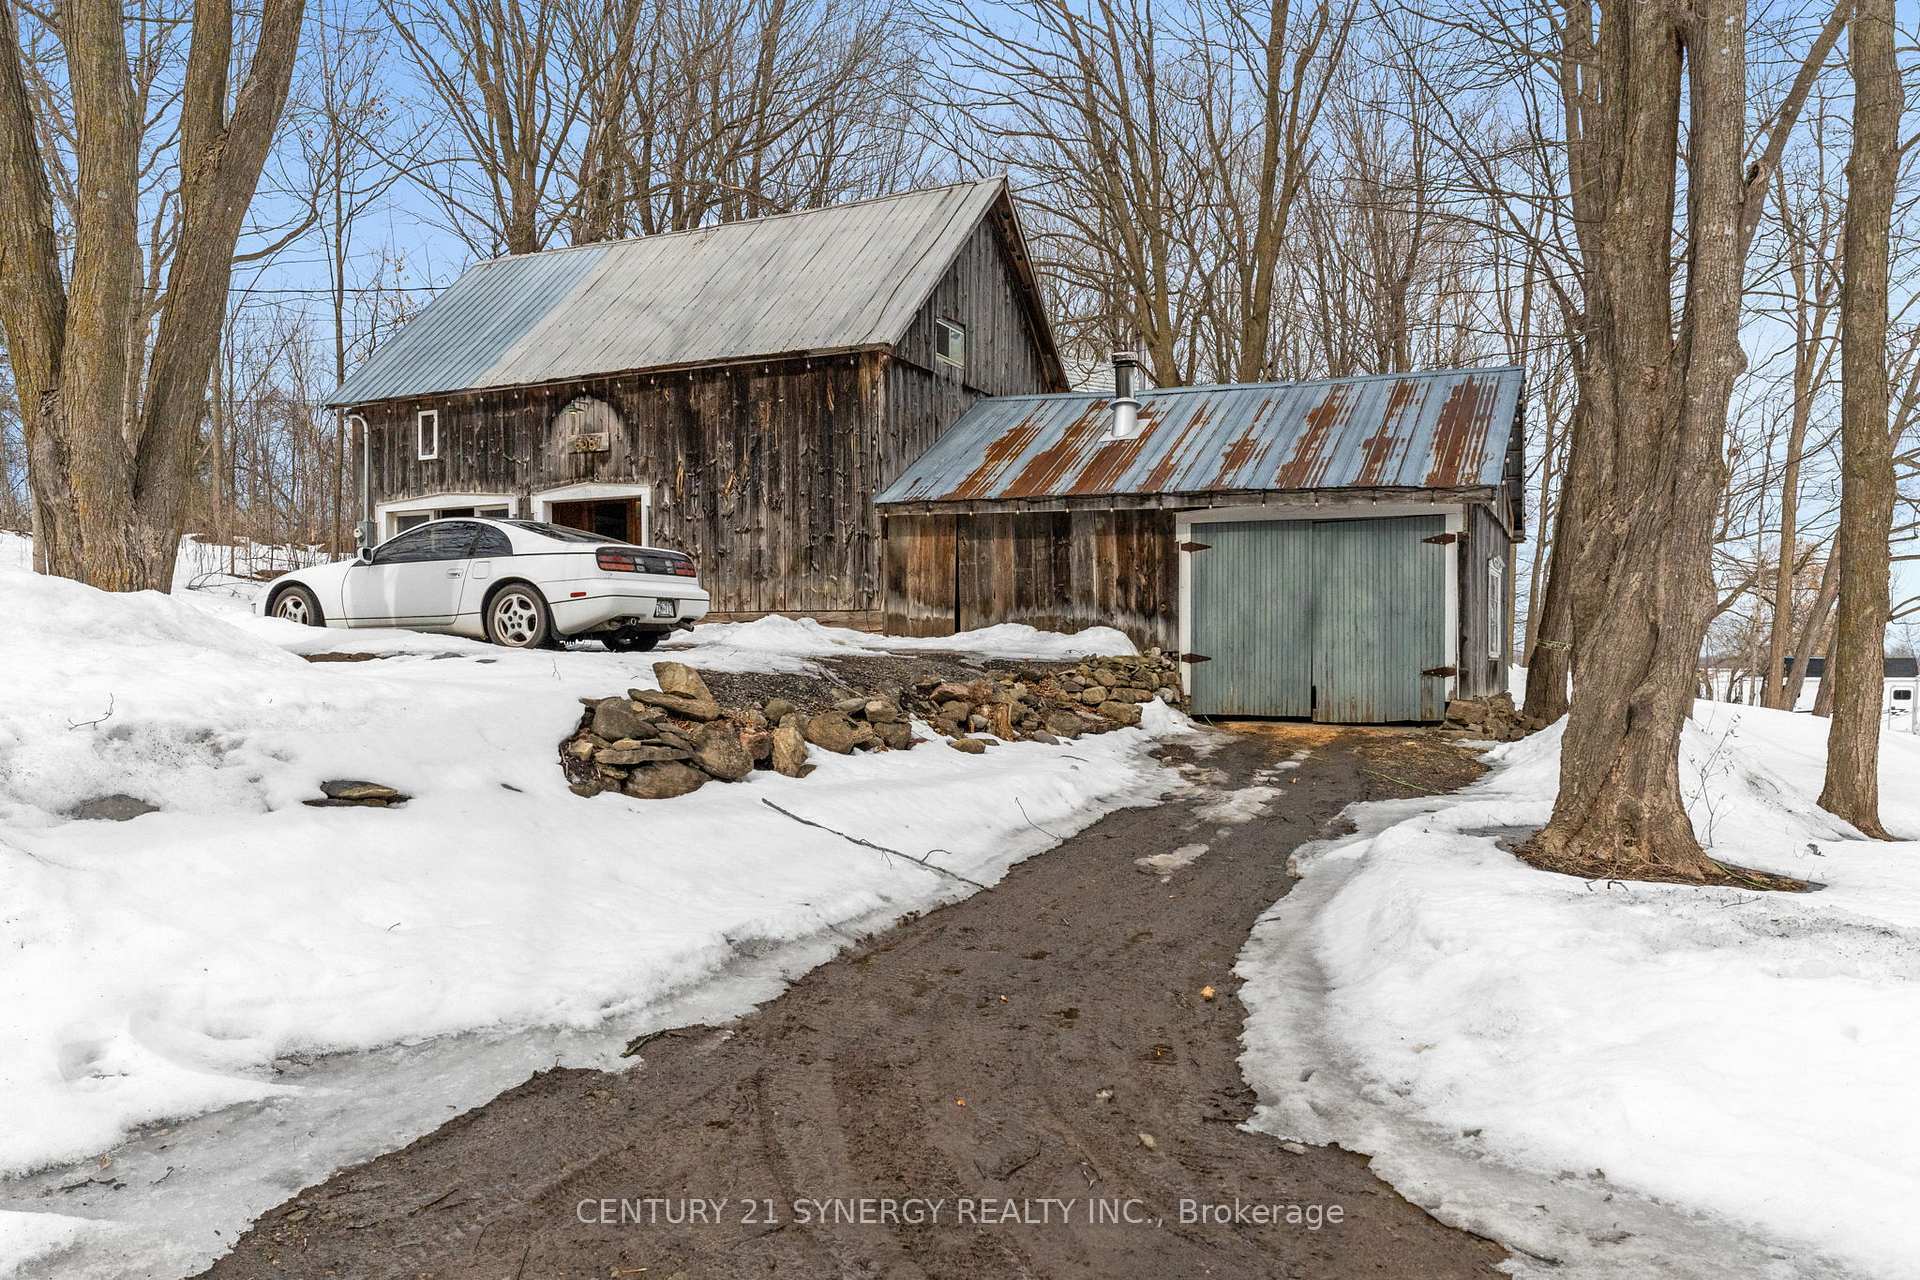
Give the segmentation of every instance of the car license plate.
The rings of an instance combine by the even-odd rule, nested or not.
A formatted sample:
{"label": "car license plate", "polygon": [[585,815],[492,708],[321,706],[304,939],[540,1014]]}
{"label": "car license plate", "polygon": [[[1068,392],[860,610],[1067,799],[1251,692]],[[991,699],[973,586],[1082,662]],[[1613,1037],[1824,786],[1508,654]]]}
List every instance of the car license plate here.
{"label": "car license plate", "polygon": [[662,599],[656,601],[654,608],[654,616],[658,618],[670,618],[676,615],[676,606],[674,601]]}

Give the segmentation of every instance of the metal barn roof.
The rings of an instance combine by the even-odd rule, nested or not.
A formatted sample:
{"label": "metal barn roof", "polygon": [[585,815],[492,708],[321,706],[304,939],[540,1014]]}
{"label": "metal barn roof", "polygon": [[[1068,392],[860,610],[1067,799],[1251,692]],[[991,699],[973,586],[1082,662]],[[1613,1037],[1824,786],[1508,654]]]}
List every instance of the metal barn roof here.
{"label": "metal barn roof", "polygon": [[509,387],[636,370],[887,345],[898,341],[973,229],[1007,190],[1005,179],[994,178],[859,202],[684,231],[497,259],[473,266],[344,382],[329,403],[347,405],[472,389]]}
{"label": "metal barn roof", "polygon": [[1080,393],[981,399],[875,500],[891,503],[1356,487],[1456,488],[1500,485],[1523,388],[1523,370],[1512,366],[1360,377],[1301,383],[1241,384],[1157,389],[1140,392],[1139,432],[1123,442],[1103,439],[1111,419],[1108,397]]}

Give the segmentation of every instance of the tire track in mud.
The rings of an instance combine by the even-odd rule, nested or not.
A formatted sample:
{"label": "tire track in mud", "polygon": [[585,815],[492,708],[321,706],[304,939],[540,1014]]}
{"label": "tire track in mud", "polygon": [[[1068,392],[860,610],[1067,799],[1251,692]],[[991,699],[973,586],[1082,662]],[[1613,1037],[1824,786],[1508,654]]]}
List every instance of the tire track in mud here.
{"label": "tire track in mud", "polygon": [[[781,997],[723,1028],[692,1028],[648,1042],[631,1072],[548,1071],[401,1150],[340,1173],[264,1215],[208,1277],[630,1277],[1163,1277],[1486,1277],[1503,1254],[1485,1241],[1440,1225],[1369,1174],[1362,1157],[1331,1148],[1290,1149],[1240,1128],[1255,1100],[1237,1072],[1243,1014],[1231,969],[1255,918],[1290,887],[1286,858],[1354,801],[1378,797],[1373,760],[1392,757],[1396,796],[1412,781],[1442,791],[1469,781],[1476,769],[1418,733],[1270,726],[1216,737],[1204,762],[1183,754],[1192,786],[1156,808],[1122,810],[1014,869],[997,888],[902,924],[797,980]],[[1181,1222],[1180,1201],[1340,1208],[1320,1224]],[[796,1204],[921,1199],[947,1204],[935,1220],[806,1221]],[[1076,1203],[1058,1220],[959,1221],[956,1200]],[[600,1221],[599,1204],[680,1203],[675,1220]],[[1089,1201],[1138,1206],[1141,1222],[1087,1221]],[[1173,865],[1136,863],[1199,843],[1206,851]],[[726,1207],[693,1220],[687,1198],[726,1199]]]}

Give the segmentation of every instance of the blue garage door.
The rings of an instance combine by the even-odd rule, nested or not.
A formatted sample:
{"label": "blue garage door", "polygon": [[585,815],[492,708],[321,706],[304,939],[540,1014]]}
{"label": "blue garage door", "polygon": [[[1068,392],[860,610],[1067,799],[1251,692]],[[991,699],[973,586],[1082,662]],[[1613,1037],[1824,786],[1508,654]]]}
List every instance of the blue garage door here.
{"label": "blue garage door", "polygon": [[1210,659],[1192,666],[1193,706],[1200,714],[1299,717],[1330,723],[1377,723],[1439,720],[1444,710],[1444,676],[1424,674],[1445,664],[1445,569],[1451,545],[1426,541],[1444,531],[1443,516],[1363,520],[1196,523],[1191,537],[1208,548],[1192,555],[1192,648]]}

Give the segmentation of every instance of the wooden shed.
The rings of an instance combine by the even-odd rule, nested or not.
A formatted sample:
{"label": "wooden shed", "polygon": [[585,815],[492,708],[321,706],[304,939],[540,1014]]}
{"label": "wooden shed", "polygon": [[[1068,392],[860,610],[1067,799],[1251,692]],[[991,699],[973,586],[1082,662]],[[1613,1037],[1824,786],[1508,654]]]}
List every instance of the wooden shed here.
{"label": "wooden shed", "polygon": [[1137,643],[1179,652],[1195,710],[1201,714],[1292,717],[1347,723],[1440,720],[1448,697],[1485,696],[1505,689],[1511,655],[1513,548],[1523,532],[1523,372],[1515,366],[1286,383],[1167,388],[1140,392],[1136,427],[1118,434],[1112,398],[1082,393],[982,399],[879,496],[886,541],[886,629],[936,636],[1010,620],[1070,632],[1098,624],[1120,628]]}
{"label": "wooden shed", "polygon": [[877,624],[881,590],[880,528],[872,497],[980,397],[1062,390],[1066,385],[1006,180],[993,179],[678,233],[503,258],[474,266],[360,367],[331,398],[365,424],[369,515],[377,539],[434,516],[497,514],[547,520],[683,550],[695,556],[718,617],[792,611],[864,627]]}

